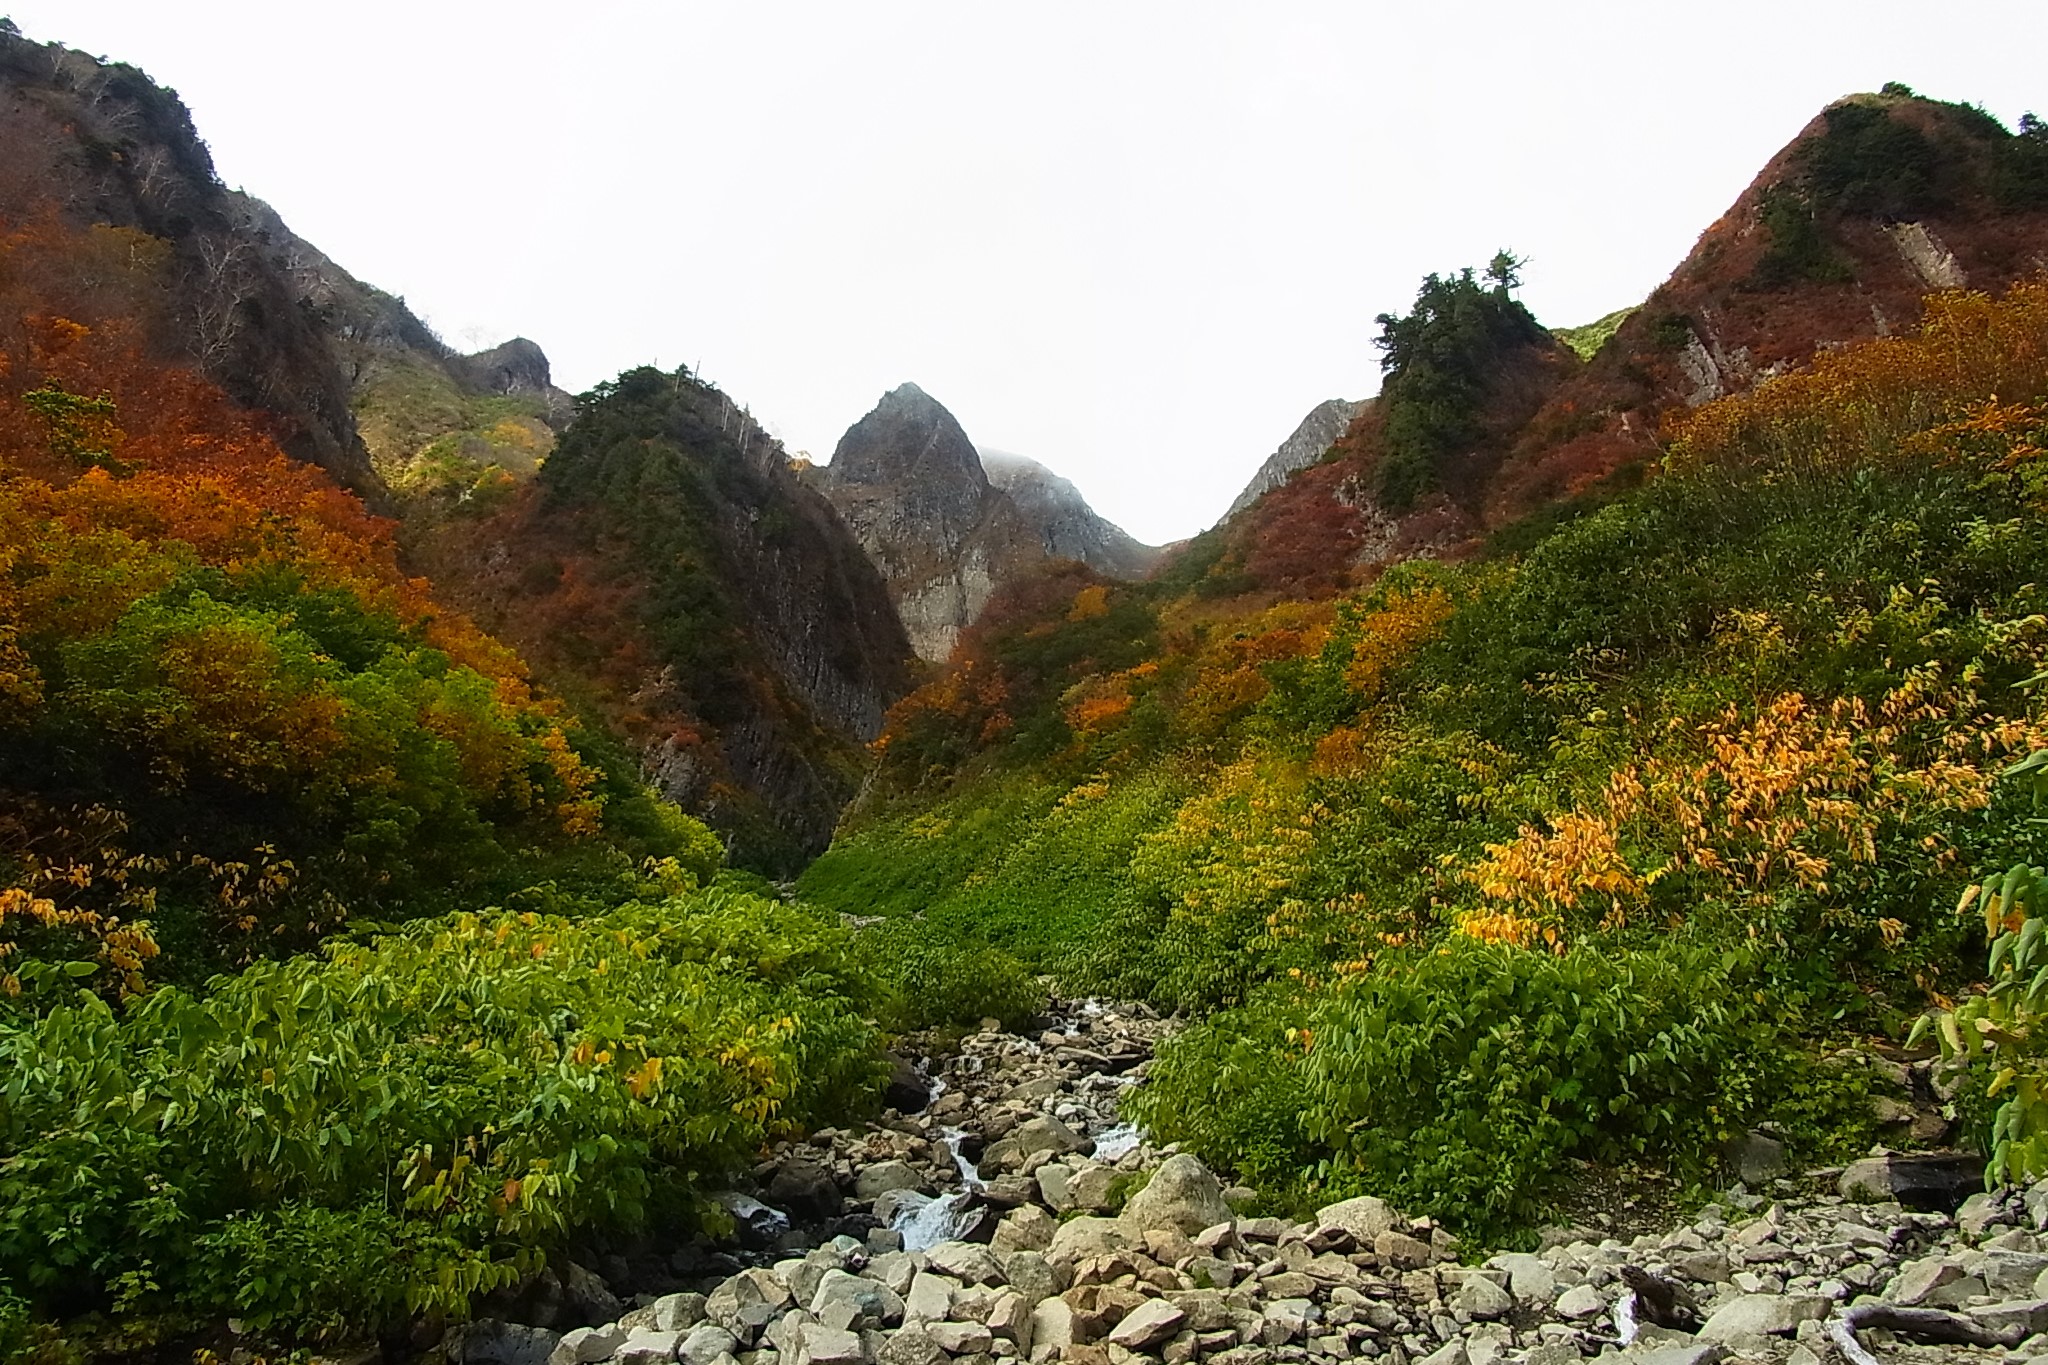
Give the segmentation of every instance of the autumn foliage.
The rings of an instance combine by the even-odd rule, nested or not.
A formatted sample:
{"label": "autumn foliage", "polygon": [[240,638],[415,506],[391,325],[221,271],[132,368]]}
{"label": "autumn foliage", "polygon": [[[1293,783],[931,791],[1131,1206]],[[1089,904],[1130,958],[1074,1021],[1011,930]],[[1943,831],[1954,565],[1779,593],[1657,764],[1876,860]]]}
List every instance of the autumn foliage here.
{"label": "autumn foliage", "polygon": [[[66,230],[48,221],[0,234],[0,474],[0,874],[10,884],[0,954],[82,941],[126,988],[135,989],[164,927],[192,961],[303,942],[370,903],[396,908],[409,897],[474,880],[477,858],[589,840],[599,832],[603,795],[564,715],[533,692],[517,656],[435,601],[427,584],[399,569],[392,528],[319,471],[286,457],[269,428],[193,374],[153,358],[144,329],[118,312],[83,320],[42,311],[70,268],[83,271],[125,243],[132,275],[104,304],[133,308],[151,269],[150,239]],[[21,990],[20,974],[7,972],[0,989]]]}

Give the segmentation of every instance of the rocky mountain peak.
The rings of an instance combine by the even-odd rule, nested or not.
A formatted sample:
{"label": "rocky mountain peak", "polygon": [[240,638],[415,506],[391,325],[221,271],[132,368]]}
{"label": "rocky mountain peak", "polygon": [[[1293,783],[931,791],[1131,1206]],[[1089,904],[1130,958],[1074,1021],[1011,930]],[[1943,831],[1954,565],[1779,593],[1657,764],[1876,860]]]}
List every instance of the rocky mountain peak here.
{"label": "rocky mountain peak", "polygon": [[846,432],[835,449],[828,477],[835,484],[905,484],[928,494],[950,492],[960,499],[977,501],[990,485],[975,447],[953,414],[913,383],[905,383],[886,393],[874,409]]}

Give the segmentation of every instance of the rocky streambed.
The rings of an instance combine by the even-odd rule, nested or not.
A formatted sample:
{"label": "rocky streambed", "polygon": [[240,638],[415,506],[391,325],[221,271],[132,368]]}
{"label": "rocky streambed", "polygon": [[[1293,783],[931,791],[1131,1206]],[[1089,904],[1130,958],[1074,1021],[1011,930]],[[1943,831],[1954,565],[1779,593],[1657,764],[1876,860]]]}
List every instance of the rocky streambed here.
{"label": "rocky streambed", "polygon": [[1331,1204],[1303,1221],[1238,1216],[1246,1191],[1229,1190],[1193,1156],[1151,1146],[1121,1121],[1118,1105],[1170,1025],[1144,1008],[1071,1001],[1035,1036],[975,1033],[950,1054],[905,1059],[890,1087],[891,1110],[860,1131],[821,1131],[756,1169],[757,1188],[725,1194],[737,1235],[659,1255],[644,1248],[603,1252],[486,1304],[480,1319],[450,1332],[438,1352],[457,1365],[990,1365],[1008,1361],[1114,1365],[1322,1365],[1355,1359],[1419,1365],[1568,1365],[1592,1357],[1640,1365],[1804,1365],[1881,1360],[2048,1364],[2048,1189],[1961,1198],[1969,1172],[1954,1162],[1877,1158],[1816,1180],[1775,1180],[1776,1200],[1737,1187],[1684,1222],[1624,1239],[1581,1229],[1546,1232],[1543,1250],[1480,1257],[1439,1227],[1368,1197]]}

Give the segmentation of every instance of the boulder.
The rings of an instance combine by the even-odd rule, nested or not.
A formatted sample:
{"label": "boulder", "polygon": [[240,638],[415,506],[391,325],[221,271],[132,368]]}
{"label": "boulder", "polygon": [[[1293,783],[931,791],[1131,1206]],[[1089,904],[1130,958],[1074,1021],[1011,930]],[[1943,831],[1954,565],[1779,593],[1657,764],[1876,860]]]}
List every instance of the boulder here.
{"label": "boulder", "polygon": [[928,1325],[924,1330],[942,1349],[955,1356],[988,1352],[993,1344],[993,1335],[985,1324],[974,1322],[936,1322]]}
{"label": "boulder", "polygon": [[1144,1351],[1164,1342],[1176,1334],[1187,1318],[1186,1312],[1166,1300],[1151,1299],[1127,1313],[1108,1334],[1108,1342],[1134,1352]]}
{"label": "boulder", "polygon": [[1754,1293],[1740,1295],[1717,1308],[1697,1332],[1702,1341],[1726,1343],[1762,1335],[1789,1335],[1796,1331],[1802,1321],[1826,1319],[1831,1307],[1829,1299],[1815,1295],[1785,1295]]}
{"label": "boulder", "polygon": [[1851,1201],[1874,1202],[1896,1201],[1909,1209],[1954,1213],[1970,1194],[1983,1191],[1983,1158],[1961,1152],[1907,1156],[1897,1154],[1860,1160],[1849,1165],[1838,1179],[1838,1193]]}
{"label": "boulder", "polygon": [[553,1330],[485,1319],[464,1324],[451,1330],[443,1341],[443,1351],[454,1365],[546,1365],[561,1342],[561,1336]]}
{"label": "boulder", "polygon": [[651,1306],[653,1316],[652,1325],[663,1331],[686,1331],[704,1320],[706,1313],[706,1296],[698,1293],[677,1293],[658,1297]]}
{"label": "boulder", "polygon": [[1323,1206],[1316,1211],[1316,1230],[1334,1229],[1347,1233],[1359,1247],[1371,1247],[1380,1234],[1396,1227],[1402,1220],[1384,1200],[1370,1196],[1363,1196]]}
{"label": "boulder", "polygon": [[883,1092],[883,1102],[903,1115],[922,1112],[931,1102],[931,1082],[917,1065],[908,1058],[893,1053],[888,1056],[890,1073]]}
{"label": "boulder", "polygon": [[1205,1165],[1192,1155],[1181,1153],[1169,1158],[1155,1170],[1149,1182],[1128,1200],[1120,1220],[1128,1227],[1138,1229],[1173,1229],[1190,1236],[1231,1217],[1231,1211],[1223,1199],[1221,1185]]}
{"label": "boulder", "polygon": [[990,1247],[962,1241],[948,1241],[932,1246],[925,1255],[932,1270],[966,1284],[995,1285],[1003,1283],[1005,1278],[1001,1263]]}
{"label": "boulder", "polygon": [[1490,1321],[1508,1316],[1514,1309],[1514,1298],[1505,1290],[1483,1275],[1467,1274],[1452,1298],[1451,1304],[1454,1309],[1465,1313],[1475,1320]]}
{"label": "boulder", "polygon": [[870,1320],[877,1324],[901,1323],[905,1315],[905,1301],[888,1286],[875,1279],[853,1275],[843,1270],[833,1269],[824,1271],[809,1305],[809,1311],[824,1321],[832,1310],[842,1307],[849,1310],[854,1318]]}
{"label": "boulder", "polygon": [[1061,1297],[1048,1297],[1034,1306],[1030,1318],[1030,1333],[1034,1353],[1065,1350],[1077,1344],[1076,1318],[1072,1307]]}
{"label": "boulder", "polygon": [[863,1167],[855,1177],[855,1196],[864,1201],[874,1201],[884,1194],[894,1191],[912,1190],[930,1193],[930,1183],[905,1160],[888,1160]]}
{"label": "boulder", "polygon": [[1071,1219],[1059,1225],[1046,1253],[1048,1260],[1070,1262],[1094,1256],[1105,1255],[1132,1247],[1137,1241],[1126,1225],[1112,1219],[1085,1216]]}
{"label": "boulder", "polygon": [[887,1336],[877,1354],[878,1365],[944,1365],[949,1358],[943,1348],[920,1326],[908,1326]]}
{"label": "boulder", "polygon": [[768,1202],[797,1216],[814,1220],[823,1220],[837,1217],[843,1209],[843,1197],[830,1171],[815,1161],[799,1157],[790,1157],[774,1171],[766,1191]]}
{"label": "boulder", "polygon": [[936,1274],[920,1271],[914,1276],[909,1292],[904,1298],[904,1316],[906,1321],[913,1320],[928,1322],[944,1321],[951,1313],[954,1295],[962,1288],[958,1283]]}
{"label": "boulder", "polygon": [[2028,1336],[2048,1330],[2048,1299],[2023,1299],[1978,1306],[1967,1309],[1969,1315],[1993,1332],[2003,1332],[2016,1342]]}
{"label": "boulder", "polygon": [[732,1334],[713,1324],[703,1323],[691,1328],[679,1341],[675,1353],[677,1359],[691,1365],[712,1365],[720,1356],[735,1354],[740,1349],[738,1341]]}
{"label": "boulder", "polygon": [[795,1365],[864,1365],[866,1358],[865,1348],[860,1337],[852,1331],[830,1327],[820,1323],[804,1324],[798,1331],[798,1359]]}
{"label": "boulder", "polygon": [[564,1334],[549,1358],[548,1365],[589,1365],[610,1359],[628,1337],[629,1331],[615,1323],[600,1326],[576,1328]]}
{"label": "boulder", "polygon": [[1567,1289],[1557,1299],[1553,1309],[1557,1315],[1568,1320],[1582,1320],[1595,1317],[1605,1312],[1608,1303],[1598,1290],[1587,1284],[1580,1284]]}
{"label": "boulder", "polygon": [[618,1348],[613,1358],[621,1365],[665,1365],[676,1360],[681,1338],[678,1333],[651,1328],[639,1328],[633,1330]]}
{"label": "boulder", "polygon": [[991,1249],[999,1256],[1022,1250],[1042,1251],[1049,1247],[1058,1227],[1056,1220],[1037,1205],[1025,1205],[1014,1210],[1003,1218],[996,1228],[991,1240]]}

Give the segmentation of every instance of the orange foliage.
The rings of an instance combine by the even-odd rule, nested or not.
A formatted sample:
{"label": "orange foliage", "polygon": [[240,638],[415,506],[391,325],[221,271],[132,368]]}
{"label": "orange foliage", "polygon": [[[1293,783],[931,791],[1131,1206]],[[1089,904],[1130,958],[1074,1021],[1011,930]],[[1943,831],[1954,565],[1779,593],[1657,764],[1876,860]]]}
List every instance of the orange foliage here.
{"label": "orange foliage", "polygon": [[1361,618],[1359,636],[1345,674],[1347,683],[1366,700],[1377,699],[1387,673],[1407,660],[1420,645],[1435,637],[1456,610],[1449,596],[1442,589],[1431,586],[1392,594],[1384,607]]}
{"label": "orange foliage", "polygon": [[1753,464],[1822,468],[1849,467],[1889,455],[1922,453],[1939,447],[1922,434],[1947,423],[1985,420],[1984,394],[1996,395],[1988,408],[2048,399],[2048,281],[2017,283],[1998,301],[1982,293],[1950,292],[1928,297],[1924,326],[1912,335],[1879,338],[1817,355],[1810,365],[1690,412],[1674,411],[1666,422],[1674,447],[1667,464],[1676,471]]}

